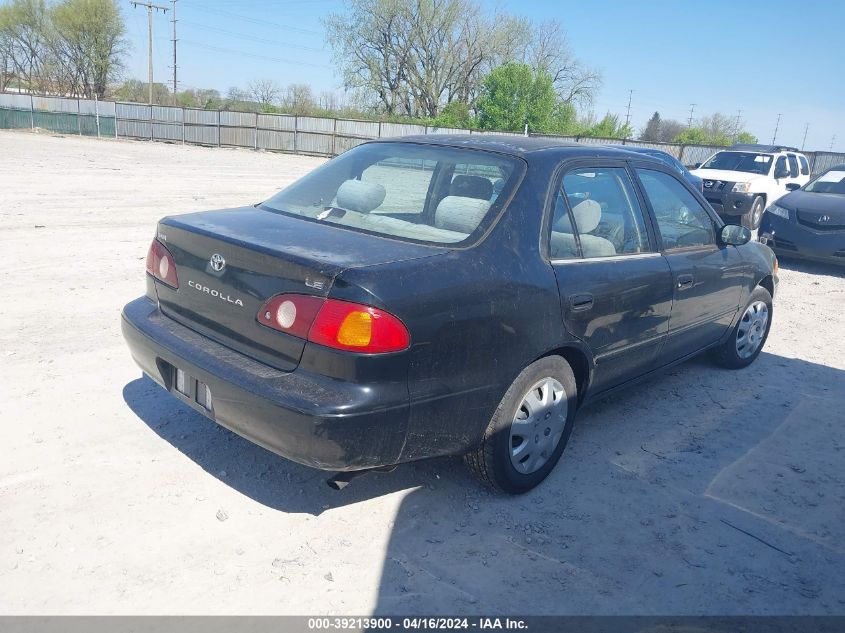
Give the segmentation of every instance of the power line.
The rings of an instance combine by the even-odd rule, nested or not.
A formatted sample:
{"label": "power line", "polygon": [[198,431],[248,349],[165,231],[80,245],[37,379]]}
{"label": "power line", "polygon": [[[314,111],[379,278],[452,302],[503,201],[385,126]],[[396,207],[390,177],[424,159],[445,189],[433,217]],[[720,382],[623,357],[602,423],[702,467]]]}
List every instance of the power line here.
{"label": "power line", "polygon": [[[224,34],[249,41],[279,45],[281,42],[277,39],[264,38],[242,33],[233,32],[227,29],[216,27],[185,20],[181,20],[185,25],[189,25],[193,27]],[[298,49],[313,52],[323,52],[323,49],[292,44],[286,42],[284,47]]]}
{"label": "power line", "polygon": [[259,59],[281,63],[285,63],[316,68],[332,68],[330,65],[310,63],[299,60],[293,60],[249,53],[243,51],[207,45],[202,43],[189,40],[182,39],[183,44],[188,44],[197,47],[218,52]]}
{"label": "power line", "polygon": [[308,35],[321,35],[320,32],[272,22],[262,19],[253,18],[221,9],[212,8],[204,6],[202,10],[231,17],[264,26],[286,30]]}

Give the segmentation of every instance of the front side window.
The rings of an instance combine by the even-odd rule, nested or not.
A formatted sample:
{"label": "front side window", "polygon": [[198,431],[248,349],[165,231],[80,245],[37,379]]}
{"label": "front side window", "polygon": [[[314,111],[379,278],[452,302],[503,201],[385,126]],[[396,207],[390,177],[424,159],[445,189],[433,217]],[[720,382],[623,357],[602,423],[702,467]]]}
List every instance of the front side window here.
{"label": "front side window", "polygon": [[625,168],[605,168],[592,167],[575,169],[566,173],[557,188],[551,228],[550,251],[552,258],[558,259],[582,256],[588,258],[640,253],[650,251],[649,242],[642,213],[629,176]]}
{"label": "front side window", "polygon": [[652,170],[638,169],[638,173],[646,195],[653,209],[665,249],[670,249],[712,245],[716,243],[714,225],[709,215],[688,189],[669,174]]}
{"label": "front side window", "polygon": [[470,241],[472,235],[500,211],[525,169],[525,163],[518,158],[482,151],[394,142],[363,144],[326,163],[262,204],[262,208],[270,211],[303,217],[316,222],[335,224],[354,230],[415,241],[439,244],[457,244]]}
{"label": "front side window", "polygon": [[733,171],[738,171],[766,175],[769,173],[773,158],[772,154],[762,154],[751,152],[722,151],[717,153],[705,162],[701,167],[703,169],[715,169]]}

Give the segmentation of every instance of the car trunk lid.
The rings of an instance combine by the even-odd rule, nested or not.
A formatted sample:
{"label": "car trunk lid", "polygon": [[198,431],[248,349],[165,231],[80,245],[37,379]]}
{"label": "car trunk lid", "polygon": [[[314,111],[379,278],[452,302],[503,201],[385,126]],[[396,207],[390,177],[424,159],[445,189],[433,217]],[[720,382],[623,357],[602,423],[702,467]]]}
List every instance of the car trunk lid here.
{"label": "car trunk lid", "polygon": [[170,252],[175,262],[179,285],[178,290],[157,282],[156,287],[161,310],[166,315],[220,343],[281,370],[290,371],[297,367],[305,344],[304,340],[269,328],[259,323],[255,317],[266,300],[277,294],[291,293],[327,296],[335,278],[342,270],[429,256],[444,249],[399,242],[251,207],[198,213],[166,218],[160,222],[157,236]]}

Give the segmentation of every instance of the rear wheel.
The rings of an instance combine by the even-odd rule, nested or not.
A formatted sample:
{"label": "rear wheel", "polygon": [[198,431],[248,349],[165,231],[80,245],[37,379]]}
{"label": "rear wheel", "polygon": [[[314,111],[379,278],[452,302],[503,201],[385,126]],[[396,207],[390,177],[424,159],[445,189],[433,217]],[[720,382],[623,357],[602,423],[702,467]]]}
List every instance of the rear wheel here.
{"label": "rear wheel", "polygon": [[738,369],[746,367],[752,363],[760,353],[766,341],[771,327],[772,305],[772,297],[768,290],[758,286],[752,293],[739,321],[727,341],[719,347],[714,349],[712,353],[714,359],[718,364],[731,369]]}
{"label": "rear wheel", "polygon": [[510,494],[526,492],[540,483],[552,470],[562,454],[572,429],[577,403],[577,390],[574,375],[568,363],[560,356],[551,356],[536,361],[523,370],[509,388],[492,417],[480,446],[465,456],[465,461],[471,470],[485,483]]}
{"label": "rear wheel", "polygon": [[764,202],[762,197],[756,197],[753,202],[750,210],[742,216],[742,225],[752,230],[759,228],[760,223],[764,210]]}

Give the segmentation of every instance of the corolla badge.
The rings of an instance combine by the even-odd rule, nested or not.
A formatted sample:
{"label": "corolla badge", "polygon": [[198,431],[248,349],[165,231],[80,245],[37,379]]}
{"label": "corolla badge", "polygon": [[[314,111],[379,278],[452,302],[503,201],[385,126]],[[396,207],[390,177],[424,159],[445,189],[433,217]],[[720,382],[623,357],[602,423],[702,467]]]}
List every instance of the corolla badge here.
{"label": "corolla badge", "polygon": [[712,180],[705,180],[704,183],[704,187],[708,188],[712,188],[712,187],[714,183]]}
{"label": "corolla badge", "polygon": [[210,259],[210,266],[214,271],[219,272],[223,270],[226,264],[224,257],[218,253],[214,253]]}

